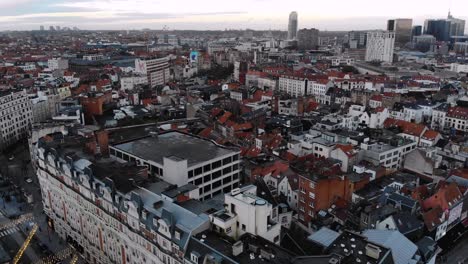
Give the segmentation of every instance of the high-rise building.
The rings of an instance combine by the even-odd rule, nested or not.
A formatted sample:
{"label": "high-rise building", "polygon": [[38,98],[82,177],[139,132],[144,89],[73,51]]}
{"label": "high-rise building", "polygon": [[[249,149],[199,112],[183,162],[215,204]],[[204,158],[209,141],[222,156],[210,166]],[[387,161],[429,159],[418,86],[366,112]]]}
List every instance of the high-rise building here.
{"label": "high-rise building", "polygon": [[450,36],[464,36],[465,26],[465,20],[459,19],[453,17],[449,11],[449,13],[447,18],[451,23],[450,32]]}
{"label": "high-rise building", "polygon": [[312,29],[302,29],[297,32],[297,41],[298,49],[303,50],[307,50],[316,49],[319,45],[319,30],[314,28],[310,28]]}
{"label": "high-rise building", "polygon": [[392,63],[393,59],[394,48],[395,42],[395,32],[380,31],[367,32],[367,43],[366,50],[365,61],[378,61],[383,62]]}
{"label": "high-rise building", "polygon": [[55,30],[54,26],[50,26],[49,29],[51,31],[55,31]]}
{"label": "high-rise building", "polygon": [[140,58],[135,60],[135,68],[137,73],[146,74],[148,78],[148,82],[152,88],[157,85],[164,85],[170,81],[169,57],[163,57],[161,58]]}
{"label": "high-rise building", "polygon": [[288,31],[288,40],[291,40],[296,39],[298,26],[298,16],[297,12],[291,12],[289,16]]}
{"label": "high-rise building", "polygon": [[44,31],[44,26],[42,24],[40,27],[40,31]]}
{"label": "high-rise building", "polygon": [[349,48],[354,49],[362,49],[366,47],[367,33],[366,31],[349,31],[347,35],[347,41]]}
{"label": "high-rise building", "polygon": [[421,36],[423,31],[423,29],[421,25],[416,25],[418,26],[413,26],[411,36],[412,41],[416,36]]}
{"label": "high-rise building", "polygon": [[387,30],[395,32],[395,41],[396,45],[402,46],[406,44],[411,41],[412,25],[412,19],[401,18],[397,19],[388,20],[387,25]]}
{"label": "high-rise building", "polygon": [[33,120],[32,106],[25,89],[20,91],[0,91],[0,151],[15,143],[22,138],[26,136],[29,129],[29,127]]}
{"label": "high-rise building", "polygon": [[439,41],[450,41],[450,36],[463,36],[465,29],[465,20],[454,18],[449,12],[448,19],[429,19],[425,21],[424,34],[433,35]]}

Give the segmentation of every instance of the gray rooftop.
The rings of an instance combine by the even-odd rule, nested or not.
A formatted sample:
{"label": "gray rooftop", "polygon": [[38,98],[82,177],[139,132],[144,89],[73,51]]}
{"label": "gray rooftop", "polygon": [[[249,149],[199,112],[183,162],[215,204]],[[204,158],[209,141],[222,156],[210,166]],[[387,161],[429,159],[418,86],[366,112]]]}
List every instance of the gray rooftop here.
{"label": "gray rooftop", "polygon": [[339,233],[328,228],[324,227],[322,227],[322,228],[308,237],[308,240],[319,244],[325,247],[326,248],[330,246],[339,236]]}
{"label": "gray rooftop", "polygon": [[166,157],[175,160],[187,160],[188,164],[188,167],[220,157],[231,153],[233,154],[239,151],[218,145],[211,141],[180,132],[172,131],[173,132],[164,133],[153,137],[151,136],[120,144],[113,146],[116,148],[146,160],[150,160],[163,165],[163,158]]}
{"label": "gray rooftop", "polygon": [[399,231],[387,230],[366,230],[363,232],[363,236],[367,237],[369,241],[379,244],[391,249],[394,261],[395,264],[411,264],[417,262],[413,258],[417,251],[417,246],[409,240],[403,235]]}

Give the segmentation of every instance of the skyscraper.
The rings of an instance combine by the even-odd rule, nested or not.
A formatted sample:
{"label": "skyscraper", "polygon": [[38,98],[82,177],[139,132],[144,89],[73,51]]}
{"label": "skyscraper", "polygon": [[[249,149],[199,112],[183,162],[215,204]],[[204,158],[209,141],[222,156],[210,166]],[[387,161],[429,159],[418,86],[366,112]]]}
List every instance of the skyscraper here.
{"label": "skyscraper", "polygon": [[298,26],[298,16],[297,12],[293,11],[295,12],[291,12],[289,16],[288,31],[288,40],[291,40],[296,39]]}
{"label": "skyscraper", "polygon": [[367,45],[366,50],[365,61],[376,61],[392,63],[393,59],[394,46],[395,40],[395,32],[381,31],[376,31],[372,32],[367,32]]}
{"label": "skyscraper", "polygon": [[465,27],[465,20],[454,18],[449,11],[447,19],[451,22],[450,32],[450,36],[462,36],[464,35]]}
{"label": "skyscraper", "polygon": [[402,46],[409,42],[410,42],[411,38],[412,26],[412,19],[408,19],[401,18],[397,19],[388,20],[387,25],[387,30],[395,32],[395,44],[399,46]]}
{"label": "skyscraper", "polygon": [[316,49],[319,45],[319,30],[315,29],[316,28],[313,28],[309,29],[302,29],[297,32],[297,41],[298,49],[303,50],[307,50]]}
{"label": "skyscraper", "polygon": [[451,36],[463,36],[465,29],[465,20],[459,19],[453,17],[449,11],[448,19],[429,19],[425,21],[424,33],[426,34],[433,35],[439,41],[449,41]]}
{"label": "skyscraper", "polygon": [[44,26],[42,24],[40,27],[40,31],[44,31]]}
{"label": "skyscraper", "polygon": [[413,26],[412,31],[411,37],[413,41],[414,37],[419,36],[421,36],[423,31],[422,28],[422,26],[420,25],[416,25],[418,26]]}

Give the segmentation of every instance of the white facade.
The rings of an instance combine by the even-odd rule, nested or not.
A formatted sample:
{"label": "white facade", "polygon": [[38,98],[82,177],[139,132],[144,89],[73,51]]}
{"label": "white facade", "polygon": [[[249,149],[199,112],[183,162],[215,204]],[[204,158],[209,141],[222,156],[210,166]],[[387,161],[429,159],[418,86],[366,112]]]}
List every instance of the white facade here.
{"label": "white facade", "polygon": [[37,150],[38,169],[37,173],[41,189],[44,211],[54,224],[55,232],[63,239],[69,239],[76,242],[83,250],[83,255],[89,263],[110,263],[135,264],[139,263],[158,264],[164,263],[179,264],[185,263],[183,257],[185,249],[182,239],[209,229],[209,223],[206,216],[198,216],[164,198],[141,187],[137,187],[129,193],[123,193],[119,191],[113,191],[111,186],[96,178],[91,176],[89,166],[92,162],[82,159],[75,161],[57,156],[40,146]]}
{"label": "white facade", "polygon": [[236,239],[246,233],[249,233],[263,238],[277,244],[280,244],[280,236],[281,226],[282,225],[273,220],[277,217],[278,212],[274,210],[272,205],[265,200],[257,196],[256,195],[256,187],[252,185],[242,189],[235,189],[229,194],[225,194],[224,203],[226,206],[226,211],[221,215],[216,215],[212,216],[212,222],[214,226],[221,229],[227,235]]}
{"label": "white facade", "polygon": [[468,73],[468,65],[466,64],[452,63],[450,66],[450,70],[458,73]]}
{"label": "white facade", "polygon": [[365,61],[378,61],[383,62],[392,63],[393,59],[394,48],[395,40],[395,32],[389,32],[377,31],[375,32],[367,32],[367,43],[366,50]]}
{"label": "white facade", "polygon": [[286,93],[294,97],[303,96],[307,94],[308,82],[308,80],[303,78],[290,76],[281,76],[279,79],[278,89],[281,91]]}
{"label": "white facade", "polygon": [[405,116],[405,120],[409,122],[421,123],[423,116],[423,109],[419,107],[414,108],[410,108],[404,107],[404,111],[403,112]]}
{"label": "white facade", "polygon": [[135,86],[142,84],[148,84],[148,77],[145,75],[141,75],[143,76],[129,76],[121,77],[120,81],[121,85],[121,90],[125,91],[126,90],[133,90]]}
{"label": "white facade", "polygon": [[157,85],[164,85],[170,81],[169,57],[162,57],[164,58],[141,59],[135,59],[135,72],[146,75],[148,79],[148,82],[152,88]]}
{"label": "white facade", "polygon": [[387,144],[381,143],[377,143],[370,145],[363,143],[361,145],[361,149],[365,150],[364,153],[364,159],[377,165],[379,164],[387,168],[392,168],[396,169],[401,167],[406,155],[412,150],[416,148],[418,142],[412,141],[407,140],[402,142],[397,146],[392,146]]}
{"label": "white facade", "polygon": [[26,135],[30,125],[33,121],[32,105],[25,90],[8,93],[0,93],[0,149],[2,149],[13,144]]}
{"label": "white facade", "polygon": [[319,82],[311,82],[311,89],[309,89],[309,93],[317,97],[324,96],[326,93],[328,89],[328,87],[327,83]]}
{"label": "white facade", "polygon": [[59,58],[55,58],[53,59],[49,59],[48,62],[48,68],[53,71],[56,70],[64,70],[68,69],[68,60]]}
{"label": "white facade", "polygon": [[[226,153],[215,158],[201,161],[194,164],[189,164],[187,159],[183,159],[173,156],[163,157],[162,163],[152,160],[148,160],[125,151],[116,146],[110,146],[110,153],[112,156],[125,161],[135,161],[139,164],[147,166],[150,172],[156,176],[171,184],[182,186],[188,184],[192,184],[198,187],[200,194],[200,200],[209,199],[216,195],[229,192],[233,189],[238,187],[239,183],[240,169],[239,165],[240,161],[240,151],[226,151]],[[215,143],[205,140],[207,144],[215,144]],[[179,146],[183,150],[183,143]],[[156,146],[149,145],[150,148]],[[186,145],[188,148],[193,146]],[[215,145],[220,148],[222,146]],[[169,132],[172,133],[179,133],[177,132]]]}

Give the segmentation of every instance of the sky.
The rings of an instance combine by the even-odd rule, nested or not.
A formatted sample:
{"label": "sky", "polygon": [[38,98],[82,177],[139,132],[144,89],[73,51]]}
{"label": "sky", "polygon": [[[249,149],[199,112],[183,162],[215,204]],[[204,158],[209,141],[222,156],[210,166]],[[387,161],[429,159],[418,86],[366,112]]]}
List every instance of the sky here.
{"label": "sky", "polygon": [[147,28],[159,30],[165,27],[171,30],[182,30],[186,29],[201,30],[222,30],[226,29],[287,30],[287,24],[288,16],[291,11],[297,11],[299,15],[299,28],[309,28],[314,27],[323,31],[344,30],[384,29],[386,25],[386,20],[392,18],[413,18],[413,25],[422,25],[427,18],[445,18],[450,8],[454,17],[468,20],[468,0],[324,0],[219,0],[0,0],[0,30],[24,30],[39,29],[40,25],[46,26],[77,27],[81,29],[138,29]]}

